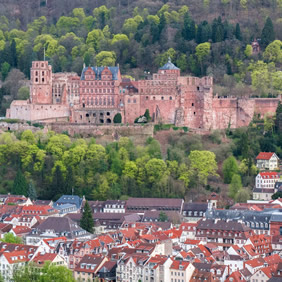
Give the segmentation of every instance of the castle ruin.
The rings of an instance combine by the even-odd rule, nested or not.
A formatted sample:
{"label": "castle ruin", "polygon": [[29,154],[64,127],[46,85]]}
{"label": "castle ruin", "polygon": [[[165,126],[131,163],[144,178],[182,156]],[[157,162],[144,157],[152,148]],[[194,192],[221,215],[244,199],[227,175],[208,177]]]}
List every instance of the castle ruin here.
{"label": "castle ruin", "polygon": [[248,125],[255,114],[260,114],[263,118],[264,114],[274,114],[280,99],[276,98],[226,98],[213,96],[213,77],[201,77],[181,76],[180,71],[170,60],[154,74],[151,79],[132,81],[126,78],[122,78],[119,67],[84,67],[80,77],[74,73],[52,73],[52,68],[47,61],[32,61],[31,74],[30,99],[25,101],[16,100],[12,102],[6,114],[7,118],[49,123],[60,122],[69,122],[75,124],[101,124],[108,125],[113,123],[114,116],[119,112],[122,117],[122,122],[131,124],[148,109],[154,123],[174,124],[178,126],[186,126],[193,129],[215,130],[213,129],[235,128]]}

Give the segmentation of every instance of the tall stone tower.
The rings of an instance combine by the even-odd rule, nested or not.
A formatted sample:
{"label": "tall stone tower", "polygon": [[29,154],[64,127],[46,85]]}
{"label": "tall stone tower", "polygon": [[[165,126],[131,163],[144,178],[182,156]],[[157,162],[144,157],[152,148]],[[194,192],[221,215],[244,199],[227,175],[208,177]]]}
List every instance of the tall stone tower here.
{"label": "tall stone tower", "polygon": [[32,103],[35,104],[52,104],[52,68],[48,63],[47,61],[32,61],[31,76],[30,97]]}

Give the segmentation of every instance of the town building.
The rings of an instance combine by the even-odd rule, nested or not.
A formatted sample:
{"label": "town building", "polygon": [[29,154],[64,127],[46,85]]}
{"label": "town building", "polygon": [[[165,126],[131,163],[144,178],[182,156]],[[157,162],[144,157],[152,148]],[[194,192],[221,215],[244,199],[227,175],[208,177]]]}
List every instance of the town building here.
{"label": "town building", "polygon": [[279,181],[279,176],[277,172],[260,172],[256,177],[256,182],[255,187],[253,191],[253,199],[258,200],[271,200],[271,197],[274,193],[275,183]]}
{"label": "town building", "polygon": [[82,239],[91,239],[92,235],[83,229],[76,223],[67,217],[48,217],[47,219],[36,227],[32,229],[32,230],[26,237],[26,242],[28,245],[33,244],[37,244],[41,239],[45,239],[55,237],[59,237],[64,236],[68,239],[72,241],[79,238]]}
{"label": "town building", "polygon": [[274,170],[279,168],[279,159],[277,155],[275,153],[271,152],[260,152],[258,156],[256,158],[256,165],[258,169],[262,170],[266,170],[266,169],[270,170]]}

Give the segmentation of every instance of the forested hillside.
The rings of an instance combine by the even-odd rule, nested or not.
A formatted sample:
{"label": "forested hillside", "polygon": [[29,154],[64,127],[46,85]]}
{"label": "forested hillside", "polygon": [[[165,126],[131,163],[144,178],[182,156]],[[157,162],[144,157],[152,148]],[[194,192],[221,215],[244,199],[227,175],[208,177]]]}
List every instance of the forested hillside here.
{"label": "forested hillside", "polygon": [[[113,1],[50,1],[17,1],[1,1],[0,8],[0,67],[3,86],[0,90],[1,113],[5,115],[5,110],[12,99],[28,98],[28,89],[25,85],[24,78],[28,78],[32,60],[42,60],[45,52],[54,72],[67,71],[81,72],[83,64],[90,65],[110,65],[119,64],[123,73],[138,79],[149,75],[168,60],[168,56],[184,73],[197,76],[212,75],[216,84],[214,88],[214,94],[238,96],[250,95],[266,97],[278,95],[282,90],[281,68],[282,58],[282,4],[281,0],[238,0],[144,1],[131,1],[127,0]],[[257,54],[253,54],[251,43],[256,37],[262,50]]]}
{"label": "forested hillside", "polygon": [[56,134],[50,131],[46,134],[41,131],[33,133],[29,130],[22,132],[8,132],[0,134],[0,194],[10,193],[27,195],[32,198],[56,199],[63,194],[71,194],[84,195],[89,199],[99,200],[124,198],[128,196],[141,197],[178,197],[196,200],[212,191],[220,192],[225,198],[229,196],[236,201],[246,201],[249,197],[257,170],[254,164],[255,157],[262,151],[271,151],[282,157],[282,107],[280,103],[276,114],[277,118],[254,119],[248,128],[242,128],[227,132],[214,131],[208,136],[202,136],[176,131],[170,132],[166,140],[162,140],[166,145],[164,150],[156,139],[148,138],[144,146],[135,146],[129,137],[121,137],[119,141],[105,145],[97,144],[93,138],[83,139],[78,136],[71,138],[66,134]]}

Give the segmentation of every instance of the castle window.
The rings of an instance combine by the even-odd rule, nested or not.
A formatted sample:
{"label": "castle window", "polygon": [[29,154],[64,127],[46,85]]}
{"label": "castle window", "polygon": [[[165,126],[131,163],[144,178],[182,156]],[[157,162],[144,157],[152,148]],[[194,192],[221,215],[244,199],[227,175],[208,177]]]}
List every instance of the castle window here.
{"label": "castle window", "polygon": [[93,93],[93,89],[91,89],[91,93]]}
{"label": "castle window", "polygon": [[102,105],[102,98],[99,98],[99,105]]}
{"label": "castle window", "polygon": [[136,103],[136,99],[133,99],[133,103]]}
{"label": "castle window", "polygon": [[96,113],[93,113],[93,117],[96,117]]}
{"label": "castle window", "polygon": [[194,105],[194,103],[192,103],[192,108]]}
{"label": "castle window", "polygon": [[106,98],[104,98],[104,105],[106,105]]}
{"label": "castle window", "polygon": [[37,72],[36,70],[35,75],[38,76],[38,71]]}
{"label": "castle window", "polygon": [[97,93],[97,89],[95,89],[95,93]]}
{"label": "castle window", "polygon": [[86,117],[89,117],[89,114],[87,112]]}
{"label": "castle window", "polygon": [[93,97],[91,97],[91,105],[93,105]]}
{"label": "castle window", "polygon": [[100,123],[104,123],[104,120],[102,119],[100,119]]}
{"label": "castle window", "polygon": [[164,100],[164,97],[162,95],[161,100]]}
{"label": "castle window", "polygon": [[112,89],[112,93],[114,93],[114,89]]}
{"label": "castle window", "polygon": [[95,105],[98,105],[98,98],[96,96],[95,101]]}
{"label": "castle window", "polygon": [[38,82],[38,78],[35,78],[35,82]]}
{"label": "castle window", "polygon": [[38,63],[37,62],[36,67],[38,67]]}
{"label": "castle window", "polygon": [[171,95],[169,99],[172,100],[172,99]]}
{"label": "castle window", "polygon": [[155,100],[155,96],[153,96],[153,100]]}
{"label": "castle window", "polygon": [[112,97],[112,106],[114,106],[114,97]]}
{"label": "castle window", "polygon": [[44,82],[44,78],[42,78],[42,82]]}
{"label": "castle window", "polygon": [[101,118],[104,114],[102,113],[100,113]]}
{"label": "castle window", "polygon": [[80,115],[80,119],[82,119],[82,115]]}
{"label": "castle window", "polygon": [[108,118],[106,121],[106,123],[110,124],[111,123],[111,119]]}
{"label": "castle window", "polygon": [[200,87],[198,85],[197,88],[198,92],[200,89]]}
{"label": "castle window", "polygon": [[132,102],[130,101],[132,100],[128,99],[128,103]]}
{"label": "castle window", "polygon": [[42,71],[42,76],[44,76],[44,71]]}
{"label": "castle window", "polygon": [[110,116],[110,112],[107,112],[107,116]]}
{"label": "castle window", "polygon": [[42,62],[41,67],[44,67],[44,63],[43,64]]}
{"label": "castle window", "polygon": [[194,112],[194,115],[196,115],[196,112]]}
{"label": "castle window", "polygon": [[83,103],[83,108],[85,108],[85,103]]}

